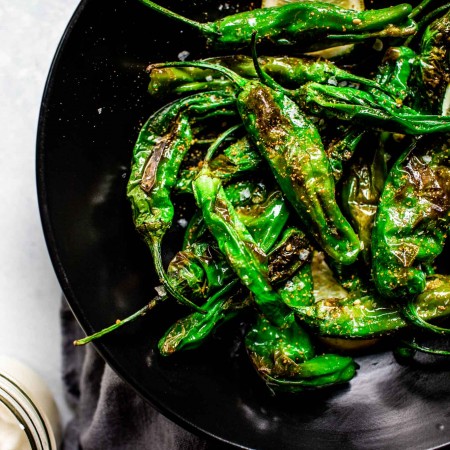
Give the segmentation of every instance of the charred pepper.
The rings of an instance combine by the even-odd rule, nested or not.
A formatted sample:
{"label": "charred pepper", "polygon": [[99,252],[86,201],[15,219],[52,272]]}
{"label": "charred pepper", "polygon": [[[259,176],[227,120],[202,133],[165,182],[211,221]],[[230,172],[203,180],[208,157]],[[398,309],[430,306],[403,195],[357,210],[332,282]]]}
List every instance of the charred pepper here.
{"label": "charred pepper", "polygon": [[297,50],[311,51],[351,42],[377,37],[392,37],[407,36],[415,32],[416,25],[408,16],[413,8],[407,4],[402,4],[387,8],[375,10],[358,11],[341,8],[333,4],[321,2],[305,2],[291,3],[277,7],[256,9],[227,16],[215,22],[201,23],[188,19],[160,6],[149,0],[139,0],[153,10],[196,29],[207,38],[209,45],[215,48],[237,48],[249,45],[253,33],[257,32],[259,37],[274,43],[279,46],[296,46]]}

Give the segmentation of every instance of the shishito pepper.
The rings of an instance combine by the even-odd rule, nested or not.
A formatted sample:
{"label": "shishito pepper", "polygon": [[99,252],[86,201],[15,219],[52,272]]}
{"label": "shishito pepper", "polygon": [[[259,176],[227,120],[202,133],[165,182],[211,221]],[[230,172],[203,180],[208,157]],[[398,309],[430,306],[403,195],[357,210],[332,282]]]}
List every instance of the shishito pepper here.
{"label": "shishito pepper", "polygon": [[363,150],[350,167],[349,172],[342,184],[343,187],[341,195],[343,207],[346,210],[347,214],[363,245],[362,254],[366,263],[370,263],[370,250],[372,238],[372,230],[380,198],[387,176],[386,155],[384,147],[384,143],[387,138],[385,134],[381,133],[381,137],[373,134],[368,136],[376,146],[375,151],[369,151],[373,149],[366,141]]}
{"label": "shishito pepper", "polygon": [[[296,313],[304,323],[309,326],[322,337],[340,338],[354,340],[371,339],[390,335],[411,325],[404,317],[400,310],[385,298],[374,292],[359,294],[355,292],[348,292],[347,296],[340,298],[332,297],[320,299],[310,304],[299,305],[296,309]],[[418,295],[414,303],[420,317],[425,320],[437,320],[450,316],[450,281],[448,276],[432,276],[427,279],[425,291]]]}
{"label": "shishito pepper", "polygon": [[200,241],[190,245],[185,249],[177,253],[171,261],[168,267],[167,272],[169,278],[176,289],[188,298],[197,302],[195,303],[202,303],[221,289],[235,276],[215,244],[208,241]]}
{"label": "shishito pepper", "polygon": [[345,264],[350,264],[356,260],[360,247],[358,238],[338,207],[335,198],[335,187],[333,175],[317,129],[294,102],[280,90],[275,90],[258,80],[249,81],[223,67],[200,62],[192,63],[175,62],[151,65],[148,70],[161,67],[191,66],[216,70],[233,80],[239,90],[236,100],[238,110],[247,131],[257,148],[267,161],[279,185],[283,192],[324,250],[335,259]]}
{"label": "shishito pepper", "polygon": [[425,288],[427,269],[434,261],[437,256],[442,252],[450,220],[450,143],[447,135],[432,135],[423,137],[413,144],[392,167],[382,194],[373,231],[372,244],[373,277],[378,290],[384,296],[397,298],[410,298],[422,292]]}
{"label": "shishito pepper", "polygon": [[[394,169],[403,168],[409,175],[402,192],[397,194],[395,201],[389,199],[393,192],[386,192],[385,213],[396,212],[404,201],[404,195],[411,197],[408,206],[403,211],[411,216],[407,219],[403,212],[397,220],[398,242],[392,239],[392,230],[385,240],[390,247],[391,252],[385,260],[378,257],[378,264],[374,268],[375,280],[380,289],[380,282],[390,284],[393,274],[398,273],[401,280],[396,283],[397,291],[420,292],[424,289],[424,277],[434,269],[432,265],[436,256],[442,252],[447,233],[449,208],[449,156],[448,152],[449,134],[436,136],[434,143],[431,138],[417,143],[417,149],[412,148],[409,155],[394,166]],[[424,18],[421,23],[426,25],[431,21],[422,36],[416,69],[413,73],[412,81],[415,86],[413,102],[415,108],[428,113],[448,115],[449,73],[450,16],[448,4],[435,9]],[[421,315],[411,295],[402,302],[404,316],[414,324],[440,334],[448,334],[450,330],[428,323]],[[399,173],[393,171],[392,183],[390,187],[395,186],[395,178],[399,178]],[[399,261],[389,261],[393,251]],[[378,238],[381,250],[385,244]]]}
{"label": "shishito pepper", "polygon": [[356,365],[351,357],[330,354],[316,355],[314,346],[309,336],[301,326],[294,321],[290,323],[288,327],[279,328],[274,326],[263,317],[259,316],[257,321],[250,329],[245,338],[245,344],[253,365],[268,387],[275,391],[290,392],[300,392],[311,389],[316,389],[347,382],[354,377],[356,370]]}
{"label": "shishito pepper", "polygon": [[256,9],[228,16],[214,22],[201,23],[188,19],[160,6],[149,0],[139,0],[153,10],[196,29],[208,39],[209,45],[215,48],[229,48],[234,49],[249,45],[253,33],[257,32],[260,37],[279,46],[296,46],[296,50],[311,51],[329,47],[347,42],[361,41],[368,38],[381,37],[392,37],[407,36],[415,32],[416,25],[408,16],[413,8],[406,3],[383,9],[359,11],[341,8],[333,4],[321,2],[296,2],[276,7]]}
{"label": "shishito pepper", "polygon": [[[375,81],[351,73],[340,68],[330,61],[286,56],[279,57],[273,56],[260,56],[258,61],[264,71],[282,85],[294,88],[311,81],[319,83],[344,83],[379,88],[379,84]],[[225,79],[215,70],[203,69],[195,67],[167,67],[155,69],[152,73],[147,92],[154,96],[164,96],[172,94],[185,94],[214,89],[222,90],[226,88],[231,90],[235,89],[232,81]],[[258,77],[253,61],[250,57],[243,55],[232,55],[234,56],[212,57],[202,61],[226,67],[243,77],[250,79]]]}
{"label": "shishito pepper", "polygon": [[344,163],[350,159],[351,159],[365,134],[367,129],[361,127],[356,125],[349,125],[343,130],[339,136],[333,138],[325,147],[326,153],[329,160],[333,175],[337,182],[342,176],[344,168]]}
{"label": "shishito pepper", "polygon": [[279,284],[295,275],[298,270],[310,260],[312,249],[311,245],[304,232],[296,228],[287,228],[280,239],[276,246],[272,248],[269,254],[269,278],[271,283],[278,286]]}
{"label": "shishito pepper", "polygon": [[[195,312],[178,320],[170,327],[159,341],[158,346],[160,353],[164,356],[168,356],[180,350],[187,350],[196,348],[204,342],[218,325],[231,319],[236,316],[239,311],[247,306],[248,302],[242,301],[239,297],[240,292],[236,292],[238,279],[234,279],[221,290],[208,299],[203,307],[206,312],[205,314]],[[235,292],[231,292],[234,288]]]}
{"label": "shishito pepper", "polygon": [[[207,151],[200,173],[193,183],[193,190],[196,203],[202,212],[205,223],[231,267],[244,285],[254,294],[256,302],[263,313],[274,323],[281,326],[288,322],[291,318],[287,309],[268,281],[268,275],[267,256],[255,240],[237,214],[235,209],[226,196],[221,180],[213,175],[210,170],[209,164],[214,154],[225,139],[240,127],[235,126],[222,133]],[[265,245],[270,246],[274,236],[257,233]]]}
{"label": "shishito pepper", "polygon": [[[395,305],[386,297],[379,295],[372,284],[361,279],[353,266],[353,282],[351,286],[344,286],[330,267],[321,253],[314,252],[311,263],[303,266],[301,270],[284,285],[279,291],[285,301],[295,312],[301,321],[322,337],[346,339],[351,340],[369,340],[391,335],[412,325],[405,319],[400,308]],[[446,275],[431,275],[427,277],[425,290],[415,298],[414,304],[420,319],[435,321],[450,316],[450,277]]]}
{"label": "shishito pepper", "polygon": [[[225,285],[227,280],[233,277],[233,273],[224,256],[217,247],[212,236],[206,232],[207,228],[202,213],[198,210],[199,214],[195,213],[186,230],[183,250],[177,253],[170,263],[167,271],[169,278],[173,279],[173,284],[182,289],[183,294],[191,299],[201,299],[205,300]],[[238,183],[224,189],[228,200],[228,193],[235,191],[240,192],[242,196],[234,201],[234,210],[238,218],[246,227],[258,246],[265,252],[272,248],[284,228],[289,216],[289,212],[279,190],[274,190],[265,194],[265,198],[261,199],[257,192],[254,197],[256,201],[248,200],[246,196],[250,195],[251,183]],[[300,244],[306,246],[306,241],[296,242],[292,238],[290,246],[293,254]],[[276,247],[280,251],[287,246],[285,238]],[[275,272],[281,269],[274,267]],[[281,266],[285,268],[287,264],[285,263]],[[297,263],[303,263],[300,259]]]}
{"label": "shishito pepper", "polygon": [[305,111],[310,114],[326,118],[336,118],[346,121],[357,122],[363,126],[394,132],[416,135],[444,132],[450,132],[450,117],[428,114],[423,114],[407,106],[397,102],[393,97],[380,91],[375,94],[347,87],[339,87],[310,82],[289,94]]}
{"label": "shishito pepper", "polygon": [[167,291],[181,302],[198,310],[197,306],[176,291],[172,286],[162,266],[161,253],[161,242],[166,232],[171,226],[174,214],[174,208],[170,197],[171,191],[175,184],[178,171],[184,156],[189,149],[193,138],[190,120],[192,116],[210,114],[220,115],[233,113],[234,98],[226,93],[215,92],[213,93],[202,93],[178,100],[164,107],[151,116],[141,129],[134,148],[130,176],[127,187],[127,194],[131,204],[134,223],[136,228],[148,246],[152,254],[156,270]]}
{"label": "shishito pepper", "polygon": [[[256,216],[261,204],[268,206],[269,210],[273,209],[277,210],[276,221],[284,225],[288,217],[288,211],[281,198],[273,195],[271,200],[269,197],[274,191],[269,192],[268,187],[264,182],[251,180],[240,180],[225,186],[226,195],[231,204],[236,208],[239,216],[239,208],[244,207],[251,209],[250,215]],[[182,248],[184,249],[188,246],[202,239],[207,230],[201,210],[197,210],[192,217],[188,224],[186,229]],[[269,234],[273,234],[270,230],[278,228],[281,225],[270,220],[260,226],[266,228]],[[260,222],[260,218],[255,218],[256,222]],[[275,218],[275,217],[269,215],[268,219]]]}
{"label": "shishito pepper", "polygon": [[216,239],[220,249],[243,284],[254,294],[256,303],[269,320],[279,326],[284,325],[290,318],[290,312],[276,292],[269,283],[268,276],[267,256],[257,244],[245,226],[239,219],[233,207],[226,197],[220,179],[211,176],[206,164],[193,184],[194,194],[198,205],[202,211],[205,222],[211,233]]}

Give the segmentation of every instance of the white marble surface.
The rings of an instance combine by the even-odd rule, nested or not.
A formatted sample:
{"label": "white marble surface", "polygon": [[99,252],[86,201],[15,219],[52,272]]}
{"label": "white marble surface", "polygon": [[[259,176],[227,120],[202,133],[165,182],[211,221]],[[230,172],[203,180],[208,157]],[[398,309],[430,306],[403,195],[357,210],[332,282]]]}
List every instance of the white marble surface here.
{"label": "white marble surface", "polygon": [[0,195],[2,211],[0,215],[0,255],[1,259],[0,282],[1,304],[0,325],[0,353],[15,356],[39,373],[48,384],[56,399],[64,424],[70,417],[71,413],[64,400],[61,377],[60,329],[59,325],[60,289],[51,264],[43,236],[38,209],[35,176],[35,146],[37,125],[40,103],[49,67],[61,36],[77,5],[79,0],[0,0],[0,176],[1,184]]}

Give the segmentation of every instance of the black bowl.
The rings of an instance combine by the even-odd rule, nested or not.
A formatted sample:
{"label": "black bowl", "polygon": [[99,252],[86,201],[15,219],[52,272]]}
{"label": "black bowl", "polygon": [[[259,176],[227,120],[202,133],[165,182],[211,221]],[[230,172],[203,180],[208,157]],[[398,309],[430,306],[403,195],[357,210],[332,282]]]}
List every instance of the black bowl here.
{"label": "black bowl", "polygon": [[[203,41],[195,32],[153,13],[136,0],[86,0],[81,2],[65,33],[51,69],[42,104],[37,143],[37,173],[41,216],[49,250],[59,281],[72,309],[86,333],[91,333],[138,309],[152,297],[157,281],[147,249],[135,232],[125,192],[132,149],[140,125],[159,105],[146,94],[147,77],[144,70],[149,62],[176,60],[180,51],[188,51],[191,59],[207,56]],[[405,367],[396,363],[391,353],[382,351],[357,358],[360,368],[356,378],[343,387],[314,394],[273,397],[251,369],[241,345],[241,323],[233,322],[224,327],[212,340],[200,349],[169,358],[160,357],[156,347],[158,339],[173,320],[174,315],[187,312],[169,301],[144,318],[95,343],[96,348],[113,369],[143,397],[169,418],[193,432],[242,448],[276,449],[319,448],[433,448],[450,442],[450,381],[447,373],[433,364]],[[168,6],[194,18],[202,18],[209,2],[170,2]],[[174,253],[181,230],[175,226],[165,244],[166,259]],[[220,10],[215,3],[212,13],[219,14]]]}

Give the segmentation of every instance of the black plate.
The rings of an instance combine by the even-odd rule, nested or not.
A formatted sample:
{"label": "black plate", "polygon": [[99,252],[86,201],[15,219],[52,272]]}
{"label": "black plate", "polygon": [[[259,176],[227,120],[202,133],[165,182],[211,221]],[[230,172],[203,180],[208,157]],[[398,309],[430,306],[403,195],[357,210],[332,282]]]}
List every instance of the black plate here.
{"label": "black plate", "polygon": [[[193,32],[154,14],[136,0],[86,0],[81,3],[67,29],[52,67],[42,105],[37,144],[37,169],[40,207],[45,234],[53,263],[63,289],[76,316],[88,334],[134,311],[149,299],[157,282],[147,250],[134,231],[129,206],[125,194],[130,157],[139,126],[158,105],[146,95],[147,77],[144,70],[149,62],[177,59],[179,51],[189,51],[191,60],[205,55],[203,41]],[[240,323],[232,323],[200,350],[165,359],[156,352],[156,342],[179,309],[169,302],[141,320],[96,344],[97,349],[115,371],[161,412],[189,430],[243,448],[276,449],[312,448],[433,448],[450,442],[450,384],[447,367],[425,364],[412,368],[398,365],[389,351],[358,357],[360,368],[357,377],[344,387],[315,395],[272,397],[253,372],[240,345]],[[166,5],[200,19],[207,2],[171,2]],[[166,246],[168,258],[176,249],[174,242],[181,231],[175,227]]]}

